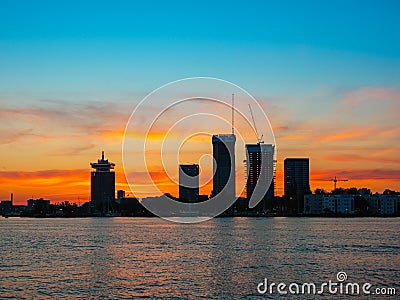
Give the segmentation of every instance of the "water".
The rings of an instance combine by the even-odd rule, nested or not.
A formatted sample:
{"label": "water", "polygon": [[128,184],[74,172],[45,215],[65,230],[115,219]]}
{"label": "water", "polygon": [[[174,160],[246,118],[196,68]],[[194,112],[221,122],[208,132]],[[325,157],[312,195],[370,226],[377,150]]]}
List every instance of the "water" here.
{"label": "water", "polygon": [[349,282],[367,282],[380,287],[395,287],[399,294],[400,262],[400,218],[327,219],[323,218],[226,218],[214,219],[203,223],[182,225],[169,222],[156,218],[95,218],[73,219],[46,219],[0,218],[0,297],[29,298],[136,298],[144,297],[155,298],[233,298],[237,299],[262,297],[257,293],[257,284],[267,277],[270,282],[312,282],[319,283],[330,280],[336,281],[336,272],[343,271],[347,273]]}

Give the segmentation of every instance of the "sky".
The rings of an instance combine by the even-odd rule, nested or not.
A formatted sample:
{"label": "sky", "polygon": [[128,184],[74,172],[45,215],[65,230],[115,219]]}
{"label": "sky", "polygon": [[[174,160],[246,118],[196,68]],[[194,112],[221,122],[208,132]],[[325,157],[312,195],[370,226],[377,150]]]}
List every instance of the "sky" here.
{"label": "sky", "polygon": [[[53,202],[68,200],[82,203],[90,199],[90,162],[96,161],[104,149],[107,158],[116,164],[117,189],[129,190],[123,171],[121,144],[125,126],[134,108],[150,92],[167,83],[184,78],[201,76],[221,78],[242,87],[256,98],[267,115],[275,134],[277,149],[277,195],[283,192],[283,160],[287,157],[310,157],[310,188],[333,189],[333,183],[328,180],[336,176],[350,181],[337,183],[342,187],[367,187],[379,193],[386,188],[400,190],[400,129],[399,124],[400,102],[400,21],[398,17],[399,1],[213,1],[0,1],[0,199],[8,199],[12,191],[16,203],[25,204],[28,198],[47,198]],[[164,190],[176,195],[177,187],[166,182],[161,175],[158,181]],[[134,194],[146,197],[146,186]],[[202,148],[207,155],[211,148],[204,141]],[[200,191],[209,194],[210,184]],[[161,142],[161,137],[155,135],[151,138]],[[199,159],[198,152],[191,160]]]}

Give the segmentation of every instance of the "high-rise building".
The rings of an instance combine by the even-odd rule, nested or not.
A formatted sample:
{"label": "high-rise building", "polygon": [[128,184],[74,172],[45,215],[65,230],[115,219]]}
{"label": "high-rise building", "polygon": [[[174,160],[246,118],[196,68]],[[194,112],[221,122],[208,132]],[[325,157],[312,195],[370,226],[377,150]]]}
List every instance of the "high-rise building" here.
{"label": "high-rise building", "polygon": [[115,164],[108,161],[104,159],[104,150],[102,153],[102,158],[98,159],[98,163],[90,163],[91,167],[96,170],[91,172],[91,202],[94,209],[103,213],[110,211],[112,203],[115,199],[115,172],[111,171],[114,169]]}
{"label": "high-rise building", "polygon": [[179,164],[179,197],[180,201],[189,203],[192,202],[197,202],[199,197],[199,164]]}
{"label": "high-rise building", "polygon": [[254,196],[257,196],[257,201],[261,201],[257,206],[256,210],[267,210],[268,204],[271,204],[274,198],[274,183],[275,165],[274,156],[275,146],[271,144],[256,143],[258,144],[246,144],[246,165],[247,171],[246,194],[248,201],[253,194],[256,185],[260,185],[261,189],[267,193]]}
{"label": "high-rise building", "polygon": [[235,173],[235,146],[236,138],[234,134],[219,134],[212,136],[213,152],[214,163],[213,164],[213,170],[214,174],[213,179],[213,188],[212,195],[213,197],[219,194],[222,198],[232,202],[236,199],[236,195],[235,188],[236,190]]}
{"label": "high-rise building", "polygon": [[309,174],[309,158],[286,158],[284,161],[284,190],[285,198],[287,199],[289,207],[292,211],[299,213],[303,213],[304,201],[304,195],[310,193]]}

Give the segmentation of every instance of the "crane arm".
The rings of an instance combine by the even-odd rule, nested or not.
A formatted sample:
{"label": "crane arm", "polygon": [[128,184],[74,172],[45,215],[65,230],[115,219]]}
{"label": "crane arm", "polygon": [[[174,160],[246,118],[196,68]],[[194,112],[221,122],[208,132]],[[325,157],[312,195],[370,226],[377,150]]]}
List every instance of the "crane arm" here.
{"label": "crane arm", "polygon": [[263,142],[262,141],[263,134],[260,138],[259,135],[255,121],[254,116],[252,111],[251,106],[252,105],[248,104],[252,119],[253,124],[256,134],[258,142],[259,143]]}

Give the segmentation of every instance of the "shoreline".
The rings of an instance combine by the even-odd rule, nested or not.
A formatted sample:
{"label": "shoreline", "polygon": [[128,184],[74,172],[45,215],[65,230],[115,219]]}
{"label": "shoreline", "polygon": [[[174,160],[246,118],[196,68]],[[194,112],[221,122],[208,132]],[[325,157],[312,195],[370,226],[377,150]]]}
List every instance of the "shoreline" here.
{"label": "shoreline", "polygon": [[[217,216],[213,218],[332,218],[337,219],[360,218],[399,218],[400,215],[295,215],[291,214],[286,215],[282,214],[275,215],[237,215]],[[59,216],[40,216],[42,215],[31,216],[27,215],[21,216],[12,215],[8,216],[1,215],[0,218],[8,219],[9,218],[21,218],[44,219],[60,219],[83,218],[163,218],[155,215],[146,215],[124,216],[111,216],[81,215]],[[173,217],[180,218],[189,218],[186,216],[163,216],[169,218]],[[195,218],[204,216],[194,216]]]}

